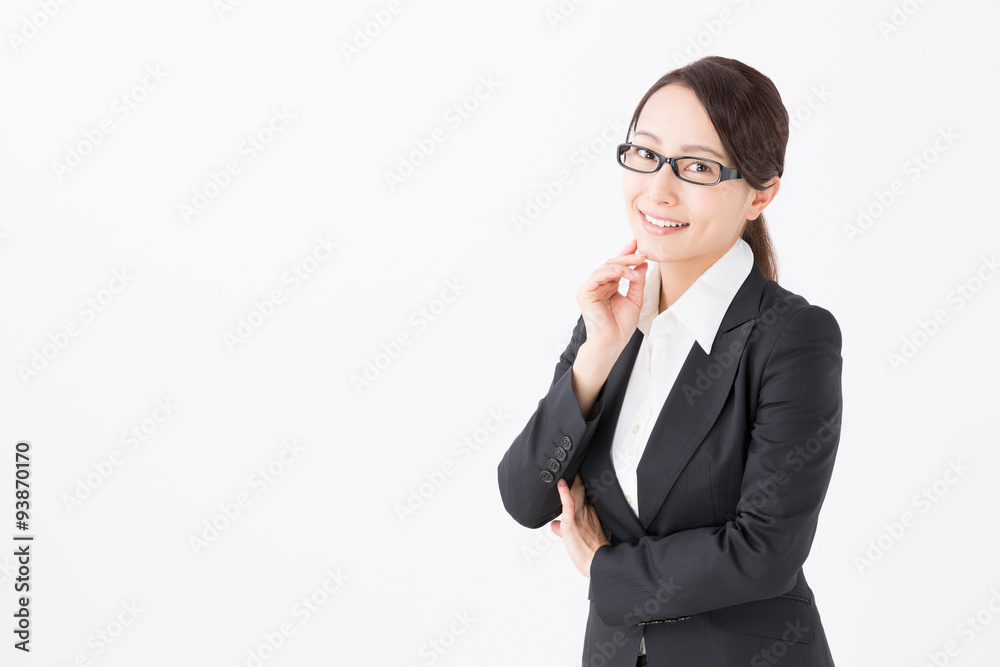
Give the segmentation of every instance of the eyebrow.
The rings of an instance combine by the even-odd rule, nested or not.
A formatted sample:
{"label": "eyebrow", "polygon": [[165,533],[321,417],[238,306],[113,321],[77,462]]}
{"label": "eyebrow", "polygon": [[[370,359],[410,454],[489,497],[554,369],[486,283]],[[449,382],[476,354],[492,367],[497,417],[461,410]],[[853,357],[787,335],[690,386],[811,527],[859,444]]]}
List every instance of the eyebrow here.
{"label": "eyebrow", "polygon": [[[693,152],[702,151],[713,155],[721,160],[726,158],[713,148],[699,144],[684,144],[679,147],[679,150],[685,152]],[[643,130],[639,130],[634,133],[634,136],[642,134],[649,137],[658,143],[662,143],[658,137],[649,132]]]}

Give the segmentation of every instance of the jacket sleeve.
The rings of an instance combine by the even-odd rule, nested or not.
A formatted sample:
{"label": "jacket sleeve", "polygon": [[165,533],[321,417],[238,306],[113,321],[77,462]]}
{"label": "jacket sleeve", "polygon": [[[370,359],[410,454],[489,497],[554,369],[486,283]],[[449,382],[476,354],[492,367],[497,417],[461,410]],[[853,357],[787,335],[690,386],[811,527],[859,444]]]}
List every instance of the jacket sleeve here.
{"label": "jacket sleeve", "polygon": [[839,442],[842,405],[841,331],[833,315],[821,307],[808,305],[793,316],[777,338],[762,371],[756,415],[754,419],[735,517],[724,525],[686,530],[665,536],[644,536],[636,542],[600,546],[591,563],[592,596],[600,619],[612,626],[664,621],[754,600],[778,596],[791,588],[809,552],[832,472]]}
{"label": "jacket sleeve", "polygon": [[586,421],[572,386],[572,366],[579,348],[586,339],[586,327],[581,314],[566,348],[561,354],[548,393],[538,401],[537,407],[520,433],[509,447],[498,466],[498,485],[505,509],[519,523],[530,528],[538,528],[560,515],[562,507],[556,483],[562,477],[571,484],[582,462],[589,443],[603,411],[605,390],[603,385]]}

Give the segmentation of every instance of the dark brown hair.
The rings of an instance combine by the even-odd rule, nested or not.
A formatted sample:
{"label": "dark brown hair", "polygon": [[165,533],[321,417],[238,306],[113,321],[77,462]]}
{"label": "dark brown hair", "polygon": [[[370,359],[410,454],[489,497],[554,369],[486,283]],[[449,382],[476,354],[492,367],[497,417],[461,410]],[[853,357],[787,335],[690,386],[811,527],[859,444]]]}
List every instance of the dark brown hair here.
{"label": "dark brown hair", "polygon": [[[651,95],[664,86],[674,83],[682,84],[694,93],[705,109],[724,147],[743,179],[754,189],[761,190],[770,178],[782,175],[785,150],[789,134],[789,116],[778,91],[771,79],[740,61],[719,56],[707,56],[665,74],[646,92],[636,108],[626,135],[626,142],[630,141],[642,109]],[[745,221],[741,237],[752,249],[755,262],[768,279],[777,281],[777,262],[762,212],[756,219]]]}

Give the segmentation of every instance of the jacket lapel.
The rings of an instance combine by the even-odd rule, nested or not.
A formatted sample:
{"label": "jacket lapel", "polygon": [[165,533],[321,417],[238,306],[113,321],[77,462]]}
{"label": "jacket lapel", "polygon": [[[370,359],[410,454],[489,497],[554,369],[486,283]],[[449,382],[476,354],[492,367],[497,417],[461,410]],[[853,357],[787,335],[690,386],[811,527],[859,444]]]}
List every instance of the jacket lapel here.
{"label": "jacket lapel", "polygon": [[[742,353],[758,312],[762,290],[767,280],[755,262],[724,316],[709,355],[695,342],[687,357],[650,433],[649,440],[639,463],[637,477],[639,505],[639,519],[644,531],[648,529],[678,477],[715,422],[730,391]],[[617,400],[616,422],[623,396]],[[607,456],[610,462],[610,442]],[[631,357],[633,363],[636,356],[634,352]]]}

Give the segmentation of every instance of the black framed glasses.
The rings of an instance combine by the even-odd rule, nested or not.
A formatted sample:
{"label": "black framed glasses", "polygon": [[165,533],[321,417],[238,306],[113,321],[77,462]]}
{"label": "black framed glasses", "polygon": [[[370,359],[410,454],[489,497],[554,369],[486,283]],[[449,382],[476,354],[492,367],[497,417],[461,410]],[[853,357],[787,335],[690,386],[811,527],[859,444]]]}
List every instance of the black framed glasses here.
{"label": "black framed glasses", "polygon": [[742,178],[736,169],[725,167],[720,163],[710,159],[690,156],[674,157],[666,157],[650,149],[630,143],[624,143],[617,146],[617,161],[624,168],[641,173],[656,173],[664,163],[670,164],[674,173],[680,180],[694,184],[711,186],[726,180]]}

